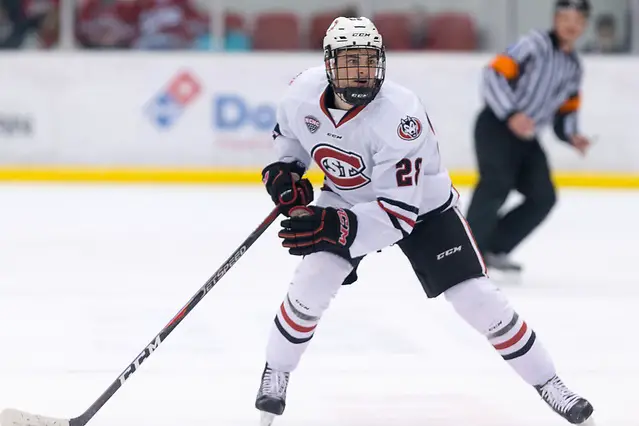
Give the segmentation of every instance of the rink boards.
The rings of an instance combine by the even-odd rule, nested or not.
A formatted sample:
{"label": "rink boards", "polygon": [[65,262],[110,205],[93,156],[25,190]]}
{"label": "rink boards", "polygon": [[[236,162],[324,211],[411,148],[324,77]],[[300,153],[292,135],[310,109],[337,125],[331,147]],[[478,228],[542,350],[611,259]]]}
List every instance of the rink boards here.
{"label": "rink boards", "polygon": [[[255,53],[239,54],[110,52],[58,53],[22,52],[6,56],[0,73],[0,181],[42,181],[252,184],[260,182],[260,169],[275,158],[271,138],[277,104],[291,79],[303,69],[322,64],[320,55],[304,53]],[[548,131],[544,131],[543,138],[559,186],[639,188],[639,145],[635,140],[634,121],[639,114],[639,59],[588,56],[584,60],[585,75],[580,120],[584,134],[595,137],[596,143],[587,157],[583,158]],[[457,186],[471,185],[476,179],[472,135],[475,115],[481,108],[480,89],[481,71],[491,56],[468,54],[388,54],[388,77],[412,89],[422,98],[437,132],[444,161]],[[313,180],[318,183],[323,177],[314,171]]]}

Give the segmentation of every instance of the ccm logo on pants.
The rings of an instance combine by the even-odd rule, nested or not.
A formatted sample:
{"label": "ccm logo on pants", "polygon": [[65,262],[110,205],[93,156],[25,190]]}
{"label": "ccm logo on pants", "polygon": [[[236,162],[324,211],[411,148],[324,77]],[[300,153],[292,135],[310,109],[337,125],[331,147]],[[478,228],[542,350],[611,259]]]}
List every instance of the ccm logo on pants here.
{"label": "ccm logo on pants", "polygon": [[437,255],[437,260],[440,260],[453,254],[461,251],[462,249],[461,245],[447,250]]}

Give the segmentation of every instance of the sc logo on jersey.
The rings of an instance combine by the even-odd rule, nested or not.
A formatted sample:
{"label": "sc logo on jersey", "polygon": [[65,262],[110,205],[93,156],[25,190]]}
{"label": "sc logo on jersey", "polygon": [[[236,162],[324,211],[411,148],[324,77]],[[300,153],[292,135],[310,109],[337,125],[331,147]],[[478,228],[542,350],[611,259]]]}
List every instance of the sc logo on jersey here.
{"label": "sc logo on jersey", "polygon": [[362,172],[367,168],[362,158],[359,154],[343,150],[328,144],[319,144],[314,147],[311,152],[312,157],[327,177],[338,189],[345,190],[353,190],[364,186],[371,182],[370,178]]}
{"label": "sc logo on jersey", "polygon": [[397,130],[397,134],[401,139],[409,141],[417,139],[421,135],[423,126],[421,122],[415,117],[408,116],[405,118],[400,120],[400,123]]}

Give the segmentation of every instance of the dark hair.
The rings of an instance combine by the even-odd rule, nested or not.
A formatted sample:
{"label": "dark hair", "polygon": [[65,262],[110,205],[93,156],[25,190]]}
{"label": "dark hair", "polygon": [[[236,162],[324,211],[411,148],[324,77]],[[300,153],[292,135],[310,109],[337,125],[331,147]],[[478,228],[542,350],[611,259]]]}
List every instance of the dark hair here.
{"label": "dark hair", "polygon": [[587,18],[590,14],[591,10],[591,5],[589,0],[557,0],[555,6],[555,11],[563,9],[572,9],[577,10],[583,13]]}

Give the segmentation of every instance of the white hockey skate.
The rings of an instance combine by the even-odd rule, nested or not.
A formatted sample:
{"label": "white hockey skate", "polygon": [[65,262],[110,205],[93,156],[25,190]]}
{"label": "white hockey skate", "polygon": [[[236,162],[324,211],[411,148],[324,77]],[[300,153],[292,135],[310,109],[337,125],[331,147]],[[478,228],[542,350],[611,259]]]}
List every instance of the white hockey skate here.
{"label": "white hockey skate", "polygon": [[540,386],[534,386],[545,402],[558,414],[572,424],[582,424],[586,422],[593,413],[594,409],[590,402],[569,390],[557,376],[555,376],[545,384]]}
{"label": "white hockey skate", "polygon": [[289,377],[289,372],[280,372],[271,368],[266,364],[262,375],[260,387],[256,399],[255,406],[261,413],[261,426],[270,426],[276,416],[281,415],[284,411],[286,403],[286,394]]}

